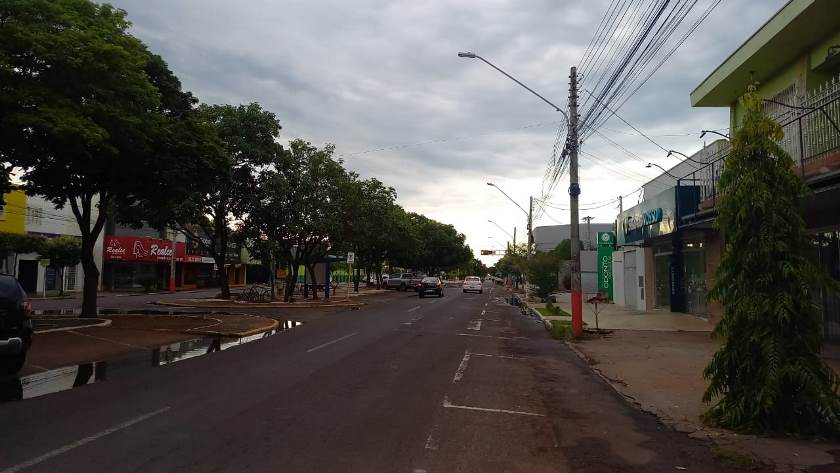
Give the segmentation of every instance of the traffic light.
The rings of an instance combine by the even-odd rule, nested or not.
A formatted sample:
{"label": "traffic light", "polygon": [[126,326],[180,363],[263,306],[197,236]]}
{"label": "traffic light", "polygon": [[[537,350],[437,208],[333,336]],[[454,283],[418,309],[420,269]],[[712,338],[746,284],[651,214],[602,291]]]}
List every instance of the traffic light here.
{"label": "traffic light", "polygon": [[482,255],[493,255],[494,253],[494,251],[492,250],[481,250],[480,253]]}

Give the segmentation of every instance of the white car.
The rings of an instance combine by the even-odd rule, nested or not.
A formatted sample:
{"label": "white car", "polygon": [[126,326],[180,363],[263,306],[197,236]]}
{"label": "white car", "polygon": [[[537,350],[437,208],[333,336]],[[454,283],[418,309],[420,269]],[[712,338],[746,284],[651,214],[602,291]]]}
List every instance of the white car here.
{"label": "white car", "polygon": [[483,293],[483,288],[481,278],[476,276],[468,276],[464,279],[463,288],[463,292],[466,293],[470,291],[474,291],[479,293],[479,294]]}

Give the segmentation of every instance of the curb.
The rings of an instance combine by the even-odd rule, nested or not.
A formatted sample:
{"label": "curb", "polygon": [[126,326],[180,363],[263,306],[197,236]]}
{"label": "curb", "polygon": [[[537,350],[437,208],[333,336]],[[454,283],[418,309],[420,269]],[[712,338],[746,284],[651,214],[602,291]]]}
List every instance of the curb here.
{"label": "curb", "polygon": [[185,333],[207,336],[211,336],[231,338],[240,338],[258,334],[274,330],[279,326],[279,322],[275,319],[271,319],[271,325],[238,332],[224,332],[208,330],[206,331],[187,330],[183,332]]}
{"label": "curb", "polygon": [[202,305],[198,303],[191,304],[176,302],[165,301],[161,300],[154,303],[156,305],[189,308],[211,309],[228,308],[242,309],[249,308],[264,308],[287,309],[310,309],[340,307],[359,307],[367,304],[363,302],[357,302],[335,303],[312,305],[311,304],[303,305],[295,303],[288,305],[277,305],[281,303],[253,303],[231,304]]}
{"label": "curb", "polygon": [[67,331],[85,328],[98,327],[102,327],[111,325],[112,321],[109,319],[101,319],[102,321],[98,323],[67,327],[63,327],[55,328],[51,329],[39,330],[34,331],[34,334],[40,334],[58,332],[63,331]]}

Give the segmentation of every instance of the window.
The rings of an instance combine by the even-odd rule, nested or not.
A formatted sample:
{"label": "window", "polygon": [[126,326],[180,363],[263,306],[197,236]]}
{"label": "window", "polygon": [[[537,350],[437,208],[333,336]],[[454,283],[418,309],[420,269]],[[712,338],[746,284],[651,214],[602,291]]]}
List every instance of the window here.
{"label": "window", "polygon": [[77,272],[78,266],[72,266],[65,269],[65,290],[72,291],[76,289],[77,279]]}
{"label": "window", "polygon": [[40,226],[42,223],[43,213],[43,209],[31,207],[27,207],[26,212],[26,223],[30,225]]}

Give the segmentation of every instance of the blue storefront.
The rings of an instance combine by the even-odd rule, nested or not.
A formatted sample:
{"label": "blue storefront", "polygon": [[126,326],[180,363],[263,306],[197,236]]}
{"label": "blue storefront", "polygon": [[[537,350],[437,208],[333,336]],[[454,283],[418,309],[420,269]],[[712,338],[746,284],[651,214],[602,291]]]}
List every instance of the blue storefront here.
{"label": "blue storefront", "polygon": [[619,214],[616,223],[616,235],[620,253],[614,260],[614,271],[623,270],[624,298],[626,305],[640,309],[662,308],[675,312],[688,312],[700,315],[705,314],[705,283],[706,279],[704,237],[703,233],[682,231],[679,224],[682,216],[681,209],[687,209],[697,198],[697,188],[682,186],[669,188],[653,196],[648,196],[639,204]]}

